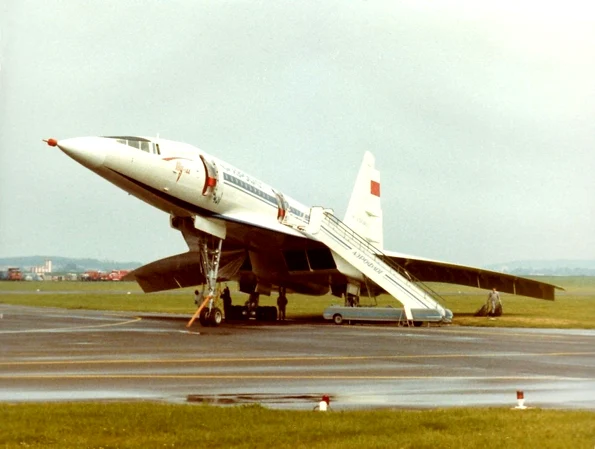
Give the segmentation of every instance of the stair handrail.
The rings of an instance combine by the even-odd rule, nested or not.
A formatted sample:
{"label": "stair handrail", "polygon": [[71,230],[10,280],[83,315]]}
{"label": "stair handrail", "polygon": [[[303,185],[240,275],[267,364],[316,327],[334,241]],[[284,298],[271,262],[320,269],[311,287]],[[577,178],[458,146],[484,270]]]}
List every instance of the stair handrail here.
{"label": "stair handrail", "polygon": [[359,245],[359,249],[362,250],[374,253],[384,263],[399,274],[412,282],[415,282],[422,290],[443,307],[439,300],[446,302],[445,298],[444,298],[434,290],[422,281],[418,279],[372,244],[357,233],[342,221],[331,213],[325,211],[324,214],[331,224],[336,228],[338,228],[343,231],[343,235],[352,241],[355,240]]}

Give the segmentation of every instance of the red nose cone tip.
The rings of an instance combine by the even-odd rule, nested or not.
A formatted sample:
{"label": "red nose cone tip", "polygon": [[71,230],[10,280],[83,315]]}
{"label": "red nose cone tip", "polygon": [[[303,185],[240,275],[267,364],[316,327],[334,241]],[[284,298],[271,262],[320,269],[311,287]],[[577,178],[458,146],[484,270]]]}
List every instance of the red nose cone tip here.
{"label": "red nose cone tip", "polygon": [[48,145],[53,147],[57,146],[58,141],[56,140],[58,139],[51,138],[50,139],[44,140]]}

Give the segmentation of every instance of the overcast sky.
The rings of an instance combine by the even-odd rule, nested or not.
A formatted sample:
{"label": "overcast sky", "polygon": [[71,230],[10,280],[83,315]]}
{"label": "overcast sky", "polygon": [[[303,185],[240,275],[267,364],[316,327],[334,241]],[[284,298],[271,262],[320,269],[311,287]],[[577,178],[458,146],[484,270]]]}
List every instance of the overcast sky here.
{"label": "overcast sky", "polygon": [[193,144],[241,168],[305,204],[331,207],[342,217],[365,149],[374,153],[381,173],[386,248],[405,253],[476,266],[522,259],[595,259],[595,11],[589,2],[498,1],[326,1],[64,0],[0,0],[0,256],[50,255],[147,262],[187,250],[182,237],[168,226],[168,216],[138,201],[44,143],[40,139],[98,135],[156,135]]}

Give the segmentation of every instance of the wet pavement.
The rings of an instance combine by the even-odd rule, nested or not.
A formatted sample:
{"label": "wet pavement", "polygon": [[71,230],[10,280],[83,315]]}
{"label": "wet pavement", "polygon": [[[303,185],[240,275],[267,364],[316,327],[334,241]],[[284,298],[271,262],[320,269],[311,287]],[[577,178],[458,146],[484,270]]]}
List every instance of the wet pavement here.
{"label": "wet pavement", "polygon": [[185,327],[188,317],[161,317],[103,312],[0,305],[0,401],[127,400],[149,400],[179,403],[194,402],[225,405],[259,403],[271,408],[312,409],[323,394],[329,394],[334,410],[393,407],[430,408],[461,406],[516,406],[516,390],[524,390],[526,406],[566,409],[595,409],[595,331],[559,330],[497,329],[458,327],[405,328],[385,325],[336,326],[328,323],[224,324],[218,328]]}

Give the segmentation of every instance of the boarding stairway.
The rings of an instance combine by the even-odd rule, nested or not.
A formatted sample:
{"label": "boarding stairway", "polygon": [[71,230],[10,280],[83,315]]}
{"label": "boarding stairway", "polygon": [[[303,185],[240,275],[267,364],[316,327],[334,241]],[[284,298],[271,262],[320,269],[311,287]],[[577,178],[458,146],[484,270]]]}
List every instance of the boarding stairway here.
{"label": "boarding stairway", "polygon": [[386,255],[332,214],[332,212],[321,207],[312,207],[310,213],[308,225],[292,226],[288,221],[287,225],[293,227],[308,236],[323,243],[357,269],[366,277],[374,282],[402,304],[408,321],[444,322],[449,323],[452,318],[452,312],[440,305],[438,301],[439,295],[427,286],[413,278],[406,270],[394,262]]}

